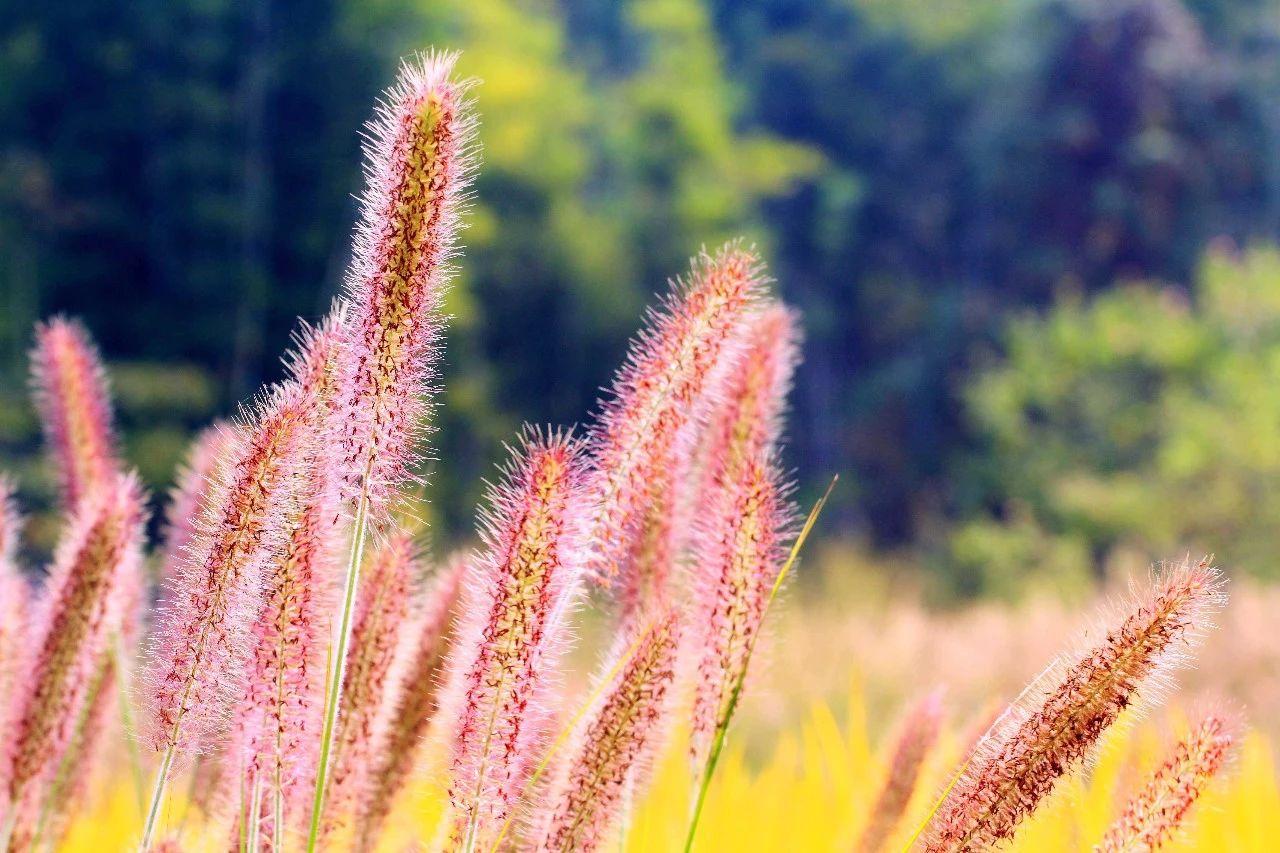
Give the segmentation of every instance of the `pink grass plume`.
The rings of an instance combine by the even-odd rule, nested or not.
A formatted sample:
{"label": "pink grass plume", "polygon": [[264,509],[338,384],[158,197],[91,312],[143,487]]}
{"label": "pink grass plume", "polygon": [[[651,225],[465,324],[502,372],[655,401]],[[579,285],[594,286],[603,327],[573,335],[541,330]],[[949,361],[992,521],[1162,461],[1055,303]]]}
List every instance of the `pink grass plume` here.
{"label": "pink grass plume", "polygon": [[[300,830],[314,779],[323,702],[328,615],[332,609],[342,533],[338,476],[327,447],[319,441],[327,404],[336,395],[335,368],[340,352],[340,327],[333,317],[319,327],[304,329],[298,353],[289,360],[291,380],[297,383],[297,394],[313,406],[301,469],[281,486],[287,497],[281,516],[286,535],[283,547],[270,555],[264,570],[264,597],[252,629],[252,653],[243,693],[236,703],[227,760],[237,771],[233,796],[256,785],[261,794],[257,830],[262,846],[277,850],[288,832]],[[233,440],[226,432],[212,436],[219,445]]]}
{"label": "pink grass plume", "polygon": [[474,559],[466,576],[458,637],[450,657],[447,699],[442,705],[443,720],[457,720],[453,731],[449,794],[453,815],[452,848],[487,851],[519,808],[550,721],[559,658],[569,639],[567,619],[579,593],[583,573],[585,509],[582,503],[583,468],[580,443],[561,435],[544,436],[534,433],[525,437],[499,484],[491,488],[480,525],[484,548]]}
{"label": "pink grass plume", "polygon": [[352,645],[342,695],[330,804],[331,826],[367,812],[373,791],[373,776],[386,751],[390,728],[406,673],[416,621],[410,611],[421,569],[411,533],[395,531],[373,552],[366,565],[352,635]]}
{"label": "pink grass plume", "polygon": [[936,742],[942,719],[942,693],[936,690],[917,701],[903,721],[897,735],[885,779],[870,812],[869,820],[860,837],[858,848],[863,853],[873,853],[885,849],[901,821],[916,790],[924,761]]}
{"label": "pink grass plume", "polygon": [[714,403],[708,418],[701,455],[702,469],[701,488],[693,510],[709,501],[713,490],[735,480],[746,461],[763,450],[777,445],[781,437],[787,396],[799,358],[800,332],[797,314],[781,303],[770,301],[742,323],[736,336],[741,356],[725,362],[714,382]]}
{"label": "pink grass plume", "polygon": [[6,738],[3,779],[17,818],[10,846],[18,850],[31,843],[48,806],[55,780],[65,771],[65,762],[76,738],[78,722],[85,716],[90,692],[113,632],[118,631],[127,599],[121,581],[139,566],[143,531],[143,497],[137,482],[132,476],[117,476],[116,480],[83,495],[60,542],[41,599],[31,622],[30,644]]}
{"label": "pink grass plume", "polygon": [[1151,702],[1169,681],[1173,671],[1187,659],[1225,599],[1220,574],[1205,560],[1166,566],[1150,590],[1135,595],[1124,618],[1108,631],[1102,642],[1055,668],[1033,685],[1034,691],[1004,714],[992,734],[985,738],[933,817],[924,841],[927,851],[982,850],[1008,839],[1051,791],[1062,776],[1083,765],[1103,732],[1141,699]]}
{"label": "pink grass plume", "polygon": [[787,545],[793,534],[797,515],[789,500],[789,489],[768,448],[744,460],[735,480],[723,483],[711,496],[695,531],[695,610],[690,620],[695,636],[694,648],[697,670],[693,712],[691,753],[696,766],[705,762],[718,730],[727,726],[778,579],[787,556]]}
{"label": "pink grass plume", "polygon": [[348,343],[341,384],[344,395],[339,422],[351,487],[366,496],[374,507],[386,506],[400,485],[410,480],[429,413],[428,403],[444,320],[441,307],[451,273],[460,213],[474,166],[475,118],[466,92],[472,84],[454,79],[455,53],[431,53],[406,62],[366,129],[365,167],[366,185],[354,238],[354,257],[344,296],[349,304]]}
{"label": "pink grass plume", "polygon": [[1105,853],[1136,853],[1156,850],[1173,839],[1199,797],[1227,763],[1237,747],[1238,725],[1224,714],[1208,714],[1177,745],[1141,788],[1129,801],[1121,814],[1109,829],[1096,849]]}
{"label": "pink grass plume", "polygon": [[537,851],[588,851],[600,848],[621,818],[628,799],[639,795],[647,781],[651,763],[671,718],[670,702],[680,636],[679,612],[668,608],[648,618],[641,615],[621,637],[606,660],[605,674],[616,672],[595,708],[575,729],[549,784],[539,797],[542,804],[532,822]]}
{"label": "pink grass plume", "polygon": [[356,835],[371,847],[397,796],[411,775],[421,746],[436,715],[439,698],[438,690],[452,637],[451,633],[468,561],[464,554],[456,554],[451,558],[415,604],[416,614],[412,624],[412,647],[380,756],[375,763],[359,818]]}
{"label": "pink grass plume", "polygon": [[237,437],[236,428],[229,423],[215,422],[197,434],[178,473],[177,482],[171,493],[165,516],[164,544],[160,559],[160,576],[165,579],[177,570],[196,536],[200,521],[210,510],[208,503],[216,488],[216,483],[226,477],[228,464],[234,461],[237,454],[235,444]]}
{"label": "pink grass plume", "polygon": [[114,477],[121,467],[118,458],[106,377],[99,354],[83,326],[75,321],[59,317],[37,326],[35,345],[31,353],[33,395],[44,429],[46,442],[58,473],[64,506],[73,507],[86,493]]}
{"label": "pink grass plume", "polygon": [[652,589],[661,595],[675,555],[668,526],[674,518],[676,486],[690,466],[697,417],[705,408],[704,392],[714,368],[726,356],[737,326],[760,298],[764,282],[761,263],[753,252],[731,243],[713,256],[702,255],[695,259],[687,280],[677,281],[659,308],[649,313],[644,330],[634,339],[589,437],[593,461],[589,490],[594,508],[595,576],[606,584],[623,574],[624,606],[635,609]]}
{"label": "pink grass plume", "polygon": [[315,401],[297,381],[289,380],[272,389],[242,425],[244,435],[236,460],[212,494],[189,551],[166,585],[149,653],[145,681],[146,699],[141,735],[146,746],[163,755],[143,834],[143,848],[150,844],[174,760],[215,748],[224,729],[223,720],[232,703],[244,692],[253,640],[253,626],[262,606],[265,577],[272,558],[283,550],[288,540],[287,518],[293,491],[314,440]]}

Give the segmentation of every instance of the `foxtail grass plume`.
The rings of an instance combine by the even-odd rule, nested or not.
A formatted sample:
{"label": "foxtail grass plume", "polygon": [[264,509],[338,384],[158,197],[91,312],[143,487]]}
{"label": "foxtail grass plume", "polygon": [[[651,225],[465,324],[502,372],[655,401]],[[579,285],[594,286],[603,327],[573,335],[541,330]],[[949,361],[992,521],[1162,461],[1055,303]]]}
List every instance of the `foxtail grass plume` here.
{"label": "foxtail grass plume", "polygon": [[678,612],[669,608],[648,620],[636,619],[630,632],[622,635],[607,660],[605,675],[616,672],[598,704],[574,731],[570,744],[540,799],[543,805],[532,822],[538,851],[591,851],[603,845],[616,825],[627,800],[642,789],[670,716],[669,695],[675,676],[680,627]]}
{"label": "foxtail grass plume", "polygon": [[414,623],[409,612],[421,571],[411,533],[395,532],[373,552],[365,568],[352,636],[352,645],[341,700],[335,760],[329,800],[332,825],[368,811],[373,773],[385,752],[396,703],[404,683]]}
{"label": "foxtail grass plume", "polygon": [[1237,726],[1223,714],[1210,714],[1198,723],[1187,737],[1178,743],[1172,752],[1125,807],[1119,818],[1108,830],[1097,849],[1103,853],[1136,853],[1155,850],[1174,838],[1198,798],[1231,757],[1237,745]]}
{"label": "foxtail grass plume", "polygon": [[1123,620],[1108,632],[1103,642],[1041,680],[1044,689],[1008,710],[998,725],[998,731],[984,740],[933,818],[926,839],[926,850],[937,851],[985,849],[1011,837],[1019,825],[1051,791],[1059,779],[1083,763],[1104,731],[1141,698],[1151,701],[1171,678],[1172,670],[1185,661],[1225,598],[1221,576],[1206,560],[1167,566],[1150,591],[1136,596]]}
{"label": "foxtail grass plume", "polygon": [[474,557],[465,580],[459,632],[449,663],[448,698],[443,705],[444,720],[456,720],[452,744],[449,796],[453,814],[452,847],[487,851],[518,807],[546,734],[559,657],[569,639],[566,621],[581,586],[584,537],[583,474],[580,443],[561,435],[542,436],[534,432],[515,453],[499,484],[491,488],[479,526],[485,548]]}
{"label": "foxtail grass plume", "polygon": [[713,256],[702,255],[695,259],[687,281],[677,281],[659,309],[649,313],[645,329],[633,341],[590,436],[593,465],[589,490],[594,510],[594,575],[607,584],[623,573],[624,605],[634,610],[651,590],[661,591],[675,555],[667,526],[673,522],[675,488],[689,468],[694,432],[691,424],[705,408],[704,392],[713,369],[727,355],[738,325],[759,300],[764,285],[761,262],[753,252],[731,243]]}
{"label": "foxtail grass plume", "polygon": [[410,476],[428,413],[427,401],[444,321],[440,306],[450,277],[461,208],[474,166],[475,119],[466,93],[471,84],[453,79],[456,53],[427,54],[403,65],[396,86],[389,90],[366,130],[366,186],[354,238],[354,260],[347,278],[345,298],[350,302],[349,338],[341,386],[344,393],[340,421],[350,484],[376,506],[384,505]]}
{"label": "foxtail grass plume", "polygon": [[222,717],[243,690],[254,622],[262,607],[264,575],[272,559],[287,543],[285,524],[293,483],[307,457],[314,406],[299,384],[290,380],[273,389],[241,427],[245,435],[225,482],[217,482],[187,554],[165,588],[149,657],[146,681],[149,697],[143,734],[146,744],[169,759],[210,748]]}
{"label": "foxtail grass plume", "polygon": [[413,645],[383,747],[376,759],[355,837],[371,847],[396,798],[414,769],[420,746],[436,716],[439,688],[462,584],[468,561],[464,554],[456,554],[449,560],[434,581],[413,606],[418,613],[412,624]]}
{"label": "foxtail grass plume", "polygon": [[924,761],[937,740],[942,718],[942,695],[940,691],[933,691],[917,702],[903,721],[897,736],[885,780],[870,811],[869,820],[860,837],[858,848],[863,853],[873,853],[885,849],[901,821],[916,790]]}
{"label": "foxtail grass plume", "polygon": [[[340,351],[340,327],[333,317],[317,328],[304,330],[298,351],[289,361],[290,378],[297,383],[297,394],[313,406],[301,470],[281,486],[287,496],[281,521],[287,537],[281,550],[270,555],[264,573],[264,598],[253,628],[253,651],[244,692],[232,717],[234,722],[228,760],[240,771],[232,798],[256,785],[261,793],[257,830],[262,846],[277,850],[284,833],[300,828],[314,780],[323,703],[327,617],[331,610],[343,527],[339,523],[338,471],[319,439],[327,404],[336,393],[335,370]],[[233,434],[225,431],[210,438],[216,444],[232,446]]]}
{"label": "foxtail grass plume", "polygon": [[36,342],[31,354],[34,399],[45,432],[46,442],[58,473],[64,505],[71,508],[91,490],[102,485],[115,476],[121,467],[117,455],[106,376],[97,350],[82,325],[66,318],[55,318],[36,327]]}
{"label": "foxtail grass plume", "polygon": [[62,538],[30,629],[31,646],[23,668],[8,730],[2,777],[16,817],[11,849],[26,849],[46,812],[55,780],[62,775],[81,720],[86,714],[91,686],[98,672],[112,632],[118,630],[126,600],[120,580],[141,562],[143,497],[135,478],[125,476],[83,495]]}
{"label": "foxtail grass plume", "polygon": [[188,451],[186,459],[179,471],[176,485],[171,494],[165,517],[164,545],[160,560],[160,576],[167,579],[177,570],[196,535],[200,519],[210,511],[208,504],[211,495],[216,489],[215,483],[227,475],[227,463],[238,456],[235,444],[237,437],[236,429],[230,423],[216,422],[198,433]]}
{"label": "foxtail grass plume", "polygon": [[[23,576],[17,561],[17,550],[22,527],[22,520],[17,508],[12,485],[7,478],[0,476],[0,698],[0,721],[5,720],[16,689],[22,651],[26,647],[28,612],[31,598],[29,584]],[[0,798],[0,808],[4,799]]]}
{"label": "foxtail grass plume", "polygon": [[703,472],[702,485],[693,512],[710,500],[712,491],[736,480],[745,461],[765,449],[775,446],[781,438],[786,399],[799,358],[799,322],[795,312],[778,302],[769,302],[741,325],[738,335],[742,352],[739,358],[727,361],[715,382],[715,404],[709,416],[701,451]]}
{"label": "foxtail grass plume", "polygon": [[789,489],[770,453],[766,450],[744,460],[736,480],[716,489],[697,524],[694,559],[696,608],[690,620],[692,629],[698,632],[694,646],[698,670],[694,699],[691,751],[695,766],[706,760],[717,731],[728,725],[736,694],[740,690],[774,589],[787,555],[786,545],[795,527],[795,512],[789,501]]}

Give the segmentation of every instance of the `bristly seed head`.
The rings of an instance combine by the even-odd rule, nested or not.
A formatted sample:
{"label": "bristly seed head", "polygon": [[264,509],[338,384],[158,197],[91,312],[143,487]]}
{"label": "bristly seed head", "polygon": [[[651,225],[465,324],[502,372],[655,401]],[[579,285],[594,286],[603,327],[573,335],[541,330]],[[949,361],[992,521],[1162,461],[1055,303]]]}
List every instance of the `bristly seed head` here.
{"label": "bristly seed head", "polygon": [[340,380],[342,398],[335,426],[344,449],[347,485],[352,489],[366,488],[374,508],[385,508],[398,486],[410,479],[429,412],[427,401],[444,321],[441,306],[450,276],[460,212],[474,165],[474,117],[465,93],[471,84],[452,79],[456,54],[428,54],[403,65],[399,79],[367,129],[366,180],[361,220],[356,229],[353,265],[346,282],[347,338]]}
{"label": "bristly seed head", "polygon": [[1120,816],[1108,830],[1097,849],[1103,853],[1136,853],[1155,850],[1173,838],[1201,794],[1228,761],[1236,747],[1238,726],[1223,714],[1210,714],[1199,723],[1186,738],[1179,742],[1172,752],[1128,803]]}
{"label": "bristly seed head", "polygon": [[121,469],[117,454],[106,375],[100,357],[87,332],[78,322],[58,317],[36,327],[36,344],[31,353],[33,395],[45,433],[47,444],[59,475],[64,506],[73,507],[89,491],[106,483]]}
{"label": "bristly seed head", "polygon": [[415,615],[408,635],[415,638],[385,742],[373,773],[356,837],[363,840],[371,847],[398,794],[412,772],[423,741],[433,720],[437,719],[438,689],[451,640],[451,634],[467,563],[467,555],[460,553],[449,559],[434,581],[414,606]]}
{"label": "bristly seed head", "polygon": [[652,760],[670,719],[669,694],[675,676],[680,627],[678,612],[669,608],[647,619],[642,616],[632,622],[632,630],[623,634],[606,660],[606,675],[622,664],[596,707],[575,730],[568,748],[540,799],[543,805],[532,822],[538,851],[591,851],[606,842],[628,796],[634,798],[643,790]]}
{"label": "bristly seed head", "polygon": [[670,530],[677,487],[689,468],[696,429],[708,406],[705,393],[710,375],[719,363],[733,357],[734,332],[760,298],[764,285],[761,263],[754,253],[731,243],[713,256],[696,257],[687,283],[678,281],[658,310],[649,312],[646,327],[634,340],[590,435],[592,462],[589,490],[593,513],[594,575],[605,584],[623,573],[628,607],[638,604],[630,599],[662,594],[674,553]]}
{"label": "bristly seed head", "polygon": [[449,794],[454,814],[453,845],[487,849],[520,802],[546,732],[560,656],[569,639],[567,619],[580,591],[584,537],[583,477],[580,442],[561,435],[542,436],[535,432],[526,436],[500,483],[491,488],[480,526],[485,548],[474,557],[465,580],[459,633],[450,656],[448,690],[442,718],[455,721]]}
{"label": "bristly seed head", "polygon": [[1103,732],[1140,698],[1151,699],[1190,650],[1225,599],[1221,576],[1206,560],[1167,567],[1149,593],[1138,597],[1126,618],[1108,633],[1104,641],[1070,664],[1055,678],[1046,678],[1044,694],[1006,712],[995,735],[985,739],[933,819],[925,845],[929,851],[981,850],[1010,838],[1020,824],[1051,791],[1059,779],[1085,761]]}
{"label": "bristly seed head", "polygon": [[224,482],[217,483],[185,559],[169,579],[161,603],[146,676],[149,698],[144,738],[149,747],[161,752],[173,747],[180,754],[213,746],[205,741],[220,729],[220,720],[243,691],[254,623],[262,607],[264,575],[272,559],[286,546],[288,513],[294,491],[288,486],[300,476],[315,438],[309,427],[314,423],[315,401],[304,394],[296,382],[288,381],[274,388],[253,416],[243,424],[239,453]]}
{"label": "bristly seed head", "polygon": [[864,829],[858,846],[861,853],[875,853],[885,848],[905,813],[915,792],[924,761],[937,739],[942,719],[942,691],[935,690],[919,700],[904,719],[897,737],[886,777],[871,810],[868,823]]}
{"label": "bristly seed head", "polygon": [[717,729],[727,724],[734,691],[744,677],[775,584],[786,557],[786,544],[794,532],[796,515],[780,472],[768,449],[745,460],[735,480],[715,489],[695,529],[695,577],[696,615],[689,620],[698,634],[694,647],[698,669],[693,716],[691,751],[695,765],[705,760]]}
{"label": "bristly seed head", "polygon": [[376,764],[384,753],[397,698],[404,683],[415,624],[409,615],[421,570],[411,533],[395,532],[374,551],[365,568],[352,635],[352,645],[341,698],[335,764],[329,796],[331,827],[367,811]]}
{"label": "bristly seed head", "polygon": [[132,572],[139,571],[143,533],[143,497],[135,477],[118,475],[115,480],[82,495],[57,551],[49,578],[30,627],[31,642],[23,666],[8,732],[2,777],[17,817],[16,840],[35,829],[34,821],[73,742],[112,633],[119,630],[128,595],[121,582]]}
{"label": "bristly seed head", "polygon": [[318,759],[318,740],[323,703],[327,618],[332,608],[342,532],[336,465],[319,439],[333,394],[333,375],[339,352],[338,321],[332,317],[318,327],[303,330],[298,352],[289,357],[290,374],[302,399],[311,401],[312,411],[304,462],[297,474],[281,485],[285,499],[281,521],[287,538],[282,548],[270,556],[264,571],[265,595],[253,628],[253,650],[245,690],[233,715],[232,746],[227,760],[242,771],[225,798],[237,800],[242,788],[251,789],[256,783],[262,792],[258,831],[265,845],[279,837],[275,827],[277,798],[283,811],[281,833],[301,828]]}
{"label": "bristly seed head", "polygon": [[171,493],[166,513],[164,547],[160,561],[160,576],[165,579],[170,577],[185,558],[198,530],[199,520],[211,511],[208,502],[218,483],[228,475],[227,467],[238,455],[236,443],[241,437],[230,423],[216,422],[199,432],[189,448],[185,462],[179,470],[176,485]]}

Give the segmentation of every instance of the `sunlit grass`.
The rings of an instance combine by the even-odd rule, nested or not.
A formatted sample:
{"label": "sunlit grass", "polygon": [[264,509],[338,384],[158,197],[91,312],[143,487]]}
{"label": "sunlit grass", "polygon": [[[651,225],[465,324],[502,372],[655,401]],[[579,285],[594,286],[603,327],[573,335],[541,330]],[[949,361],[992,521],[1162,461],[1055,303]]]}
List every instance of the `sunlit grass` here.
{"label": "sunlit grass", "polygon": [[[855,679],[838,713],[825,702],[815,702],[797,723],[780,732],[762,760],[749,760],[741,743],[731,742],[709,793],[696,850],[848,851],[859,837],[885,771],[887,745],[870,737],[864,692]],[[1095,763],[1085,773],[1069,778],[1025,826],[1010,849],[1028,851],[1076,851],[1092,849],[1122,805],[1123,793],[1157,763],[1173,736],[1186,727],[1183,715],[1176,710],[1121,728],[1106,740]],[[1169,850],[1271,851],[1280,835],[1280,795],[1272,742],[1254,731],[1244,737],[1235,765],[1212,785],[1194,809],[1187,826]],[[693,782],[682,739],[677,734],[656,771],[653,785],[631,812],[625,837],[613,850],[656,852],[678,849],[684,841]],[[113,773],[72,825],[61,850],[90,852],[128,848],[142,826],[135,794],[127,777]],[[398,803],[378,850],[403,851],[412,841],[434,838],[446,805],[443,788],[426,768]],[[970,721],[952,721],[924,768],[926,784],[919,786],[891,849],[903,849],[932,806],[936,794],[954,770]],[[189,812],[183,830],[184,850],[225,850],[227,832]],[[161,824],[171,830],[181,823],[186,804],[178,797],[167,808]]]}

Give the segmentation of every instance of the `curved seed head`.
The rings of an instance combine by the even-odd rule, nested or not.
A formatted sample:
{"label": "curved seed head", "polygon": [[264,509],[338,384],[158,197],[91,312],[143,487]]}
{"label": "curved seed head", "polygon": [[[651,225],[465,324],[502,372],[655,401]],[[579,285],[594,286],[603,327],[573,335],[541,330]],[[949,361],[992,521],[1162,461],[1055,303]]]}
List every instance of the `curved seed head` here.
{"label": "curved seed head", "polygon": [[448,690],[442,718],[457,720],[453,734],[449,794],[455,818],[454,843],[461,846],[468,837],[476,849],[487,849],[520,802],[550,720],[559,657],[569,640],[568,617],[579,592],[582,575],[584,512],[581,493],[583,477],[580,443],[561,435],[544,436],[534,433],[526,436],[499,484],[489,490],[488,508],[480,522],[484,548],[473,560],[465,578],[459,633],[450,657]]}
{"label": "curved seed head", "polygon": [[1083,764],[1104,731],[1141,698],[1151,701],[1187,657],[1225,599],[1221,575],[1205,560],[1167,566],[1150,590],[1135,596],[1126,617],[1107,632],[1104,641],[1049,673],[1029,698],[1005,712],[995,731],[981,742],[959,782],[952,788],[931,823],[925,846],[932,851],[981,849],[1010,838],[1020,824],[1052,790],[1060,777]]}
{"label": "curved seed head", "polygon": [[36,342],[31,354],[33,395],[51,455],[59,476],[64,504],[71,508],[89,491],[109,481],[121,468],[117,454],[106,375],[98,352],[84,327],[76,321],[58,317],[36,327]]}

